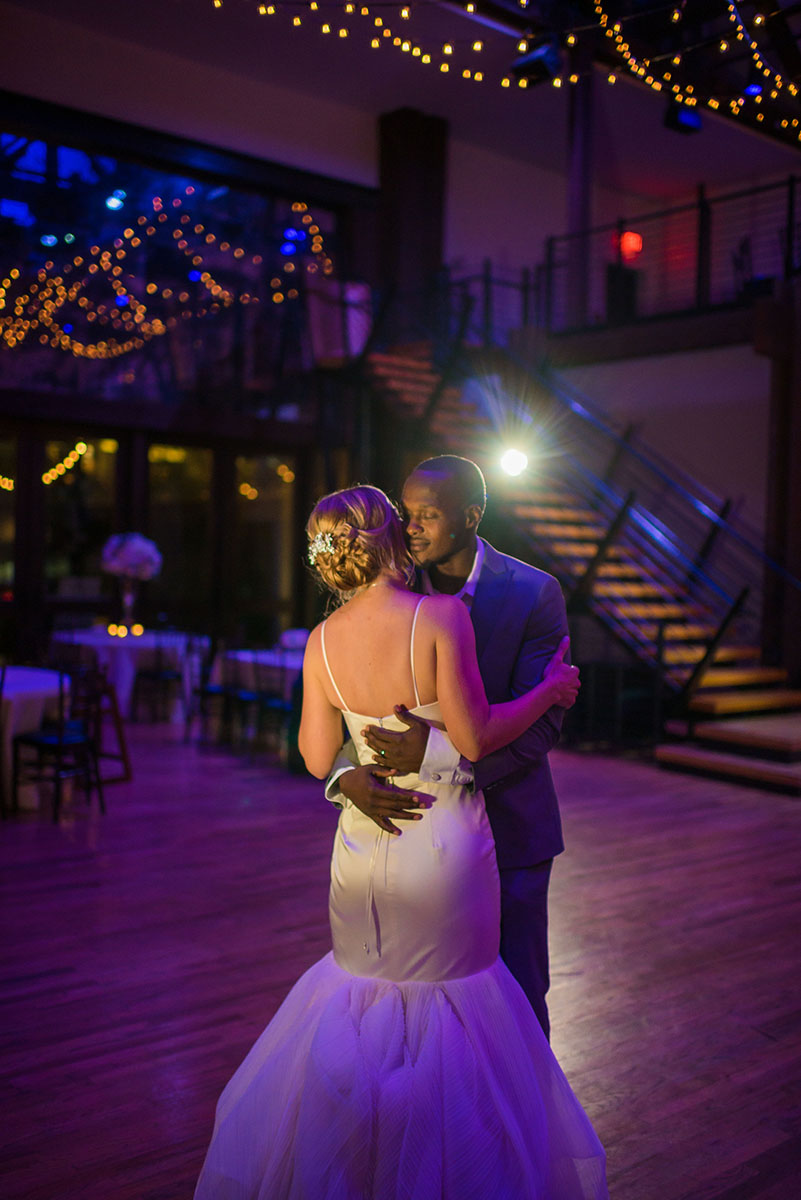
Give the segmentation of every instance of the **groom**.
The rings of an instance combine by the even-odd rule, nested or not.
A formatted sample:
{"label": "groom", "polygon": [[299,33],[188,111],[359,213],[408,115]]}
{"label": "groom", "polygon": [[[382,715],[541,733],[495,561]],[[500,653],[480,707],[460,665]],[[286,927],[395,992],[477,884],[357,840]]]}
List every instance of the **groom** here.
{"label": "groom", "polygon": [[[409,729],[400,733],[371,726],[366,737],[379,766],[342,767],[330,778],[326,795],[336,802],[338,789],[355,806],[385,828],[394,821],[411,819],[419,805],[415,794],[385,783],[389,771],[419,774],[420,780],[458,783],[483,790],[495,841],[501,885],[501,956],[527,995],[546,1035],[550,1032],[545,996],[548,989],[547,894],[553,858],[563,849],[559,811],[547,757],[560,735],[563,710],[554,707],[514,742],[473,764],[463,760],[444,734],[402,708],[395,710]],[[453,455],[444,455],[421,462],[404,483],[402,501],[409,548],[418,567],[420,591],[458,596],[468,605],[474,627],[479,666],[490,703],[509,700],[536,685],[567,632],[565,605],[557,580],[543,572],[499,552],[477,535],[486,502],[485,478],[475,462]]]}

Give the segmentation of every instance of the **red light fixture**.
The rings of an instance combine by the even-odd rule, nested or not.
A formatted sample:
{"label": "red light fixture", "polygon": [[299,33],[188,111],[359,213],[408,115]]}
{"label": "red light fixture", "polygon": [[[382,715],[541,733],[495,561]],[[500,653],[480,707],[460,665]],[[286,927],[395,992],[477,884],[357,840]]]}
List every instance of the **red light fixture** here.
{"label": "red light fixture", "polygon": [[639,233],[629,230],[625,230],[620,236],[619,248],[621,257],[624,263],[630,263],[634,261],[642,251],[643,245],[642,237]]}

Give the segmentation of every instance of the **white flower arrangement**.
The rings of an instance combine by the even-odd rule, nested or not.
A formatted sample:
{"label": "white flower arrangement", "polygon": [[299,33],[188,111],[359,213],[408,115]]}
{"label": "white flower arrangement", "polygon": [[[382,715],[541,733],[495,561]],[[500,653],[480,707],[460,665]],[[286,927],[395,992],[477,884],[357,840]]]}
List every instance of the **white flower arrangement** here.
{"label": "white flower arrangement", "polygon": [[131,532],[111,536],[104,545],[102,553],[102,569],[107,573],[133,580],[150,580],[160,573],[162,565],[162,557],[155,543],[139,533]]}

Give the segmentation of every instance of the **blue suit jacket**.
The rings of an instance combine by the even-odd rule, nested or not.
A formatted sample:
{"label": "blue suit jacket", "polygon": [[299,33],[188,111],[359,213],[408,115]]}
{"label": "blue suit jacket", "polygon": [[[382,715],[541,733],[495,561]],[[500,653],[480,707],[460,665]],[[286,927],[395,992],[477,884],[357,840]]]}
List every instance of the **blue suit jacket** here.
{"label": "blue suit jacket", "polygon": [[[498,551],[488,544],[471,610],[479,666],[489,701],[494,704],[516,697],[541,681],[545,667],[568,630],[565,604],[558,581],[546,573]],[[558,805],[547,756],[560,736],[563,710],[554,707],[513,743],[486,756],[474,765],[475,785],[483,791],[501,868],[529,866],[555,856],[564,849]]]}

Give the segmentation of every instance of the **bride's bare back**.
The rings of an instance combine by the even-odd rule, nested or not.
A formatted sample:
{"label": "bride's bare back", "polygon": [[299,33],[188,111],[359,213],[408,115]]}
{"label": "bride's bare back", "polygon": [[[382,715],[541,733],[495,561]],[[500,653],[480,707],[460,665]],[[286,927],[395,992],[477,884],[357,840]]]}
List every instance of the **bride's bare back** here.
{"label": "bride's bare back", "polygon": [[[331,672],[347,708],[353,712],[377,717],[389,715],[399,703],[413,709],[416,704],[410,654],[414,625],[414,669],[420,705],[436,701],[436,665],[434,632],[425,612],[431,601],[402,588],[380,585],[369,589],[332,614],[325,623],[325,648]],[[329,701],[338,708],[342,705],[325,671],[321,680]],[[320,638],[320,629],[313,632],[313,653]]]}
{"label": "bride's bare back", "polygon": [[[325,646],[330,673],[323,658],[322,627],[318,626],[310,637],[304,661],[304,700],[299,745],[309,771],[321,778],[328,773],[340,746],[342,735],[341,708],[370,718],[389,715],[396,704],[416,705],[410,660],[411,627],[420,597],[383,580],[352,598],[326,622]],[[532,691],[507,702],[489,706],[477,663],[473,628],[465,604],[448,596],[425,598],[420,606],[414,642],[415,671],[420,705],[438,701],[445,727],[458,751],[473,761],[515,738],[554,703],[572,703],[577,689],[577,672],[559,661],[567,649],[567,638],[556,657],[555,670]]]}

